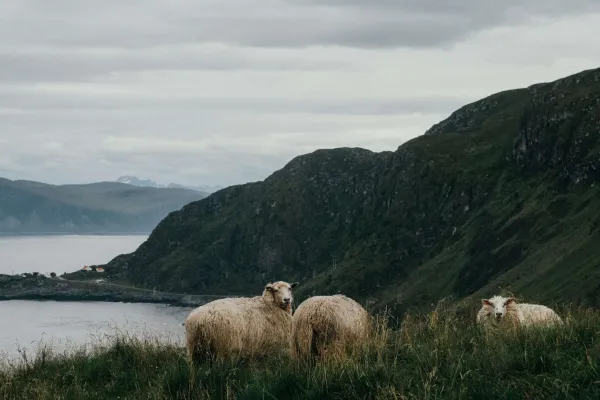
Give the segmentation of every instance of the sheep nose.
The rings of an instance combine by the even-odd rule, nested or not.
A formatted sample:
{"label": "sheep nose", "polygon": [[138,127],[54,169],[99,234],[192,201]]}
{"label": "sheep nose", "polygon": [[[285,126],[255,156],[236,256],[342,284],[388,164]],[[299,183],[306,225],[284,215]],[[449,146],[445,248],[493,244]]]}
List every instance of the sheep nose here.
{"label": "sheep nose", "polygon": [[285,303],[290,303],[291,299],[289,298],[284,298],[283,301]]}
{"label": "sheep nose", "polygon": [[496,318],[498,318],[498,319],[502,317],[502,313],[497,312],[496,314]]}

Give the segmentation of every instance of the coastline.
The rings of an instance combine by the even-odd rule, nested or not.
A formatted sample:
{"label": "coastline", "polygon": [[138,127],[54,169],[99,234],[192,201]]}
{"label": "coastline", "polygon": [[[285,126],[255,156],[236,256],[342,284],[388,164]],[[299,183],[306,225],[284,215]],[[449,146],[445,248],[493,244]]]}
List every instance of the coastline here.
{"label": "coastline", "polygon": [[135,288],[107,283],[100,283],[85,281],[66,280],[59,278],[51,278],[41,275],[36,276],[6,275],[0,274],[0,301],[17,300],[35,300],[42,301],[46,300],[57,301],[92,301],[138,303],[154,303],[185,307],[196,307],[206,303],[227,296],[207,295],[195,295],[159,292],[146,289]]}

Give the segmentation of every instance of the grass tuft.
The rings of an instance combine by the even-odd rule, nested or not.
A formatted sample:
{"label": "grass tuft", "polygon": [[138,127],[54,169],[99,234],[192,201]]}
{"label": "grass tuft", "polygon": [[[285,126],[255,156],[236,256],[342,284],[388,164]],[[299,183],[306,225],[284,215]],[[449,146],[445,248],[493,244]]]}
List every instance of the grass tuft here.
{"label": "grass tuft", "polygon": [[368,342],[352,350],[350,357],[329,359],[319,363],[297,360],[284,356],[259,361],[251,360],[224,361],[189,366],[180,343],[152,336],[117,332],[99,341],[102,345],[56,352],[46,345],[40,346],[34,357],[22,352],[19,361],[0,360],[0,398],[5,399],[210,399],[427,399],[491,398],[498,399],[526,398],[531,399],[554,398],[600,398],[600,311],[577,308],[561,311],[565,324],[559,327],[525,329],[502,332],[485,332],[475,325],[471,316],[457,313],[442,304],[424,315],[406,315],[398,329],[391,328],[386,313],[374,316],[372,336]]}

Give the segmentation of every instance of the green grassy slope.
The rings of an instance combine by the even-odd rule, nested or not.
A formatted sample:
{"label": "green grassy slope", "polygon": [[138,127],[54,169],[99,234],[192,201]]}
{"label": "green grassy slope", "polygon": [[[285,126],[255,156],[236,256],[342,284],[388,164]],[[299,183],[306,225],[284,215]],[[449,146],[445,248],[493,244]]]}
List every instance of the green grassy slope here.
{"label": "green grassy slope", "polygon": [[125,336],[109,338],[107,346],[94,353],[83,350],[58,355],[42,348],[34,360],[29,354],[24,364],[3,368],[0,358],[0,398],[9,400],[116,399],[249,399],[500,399],[591,399],[600,397],[600,373],[598,362],[600,358],[600,317],[597,312],[588,310],[559,311],[565,320],[565,325],[557,329],[526,330],[486,335],[473,324],[473,320],[457,318],[450,310],[441,308],[424,316],[413,315],[402,322],[402,330],[392,330],[383,324],[376,324],[373,336],[367,344],[355,349],[354,357],[343,361],[328,360],[324,362],[312,363],[291,359],[287,354],[263,359],[201,363],[190,369],[183,347],[171,343],[163,344],[152,337],[139,339]]}
{"label": "green grassy slope", "polygon": [[150,232],[169,212],[179,209],[190,202],[204,198],[207,194],[185,189],[171,189],[141,188],[126,184],[106,182],[76,185],[53,185],[29,181],[13,181],[0,178],[0,232],[9,234],[54,232],[69,233],[104,232]]}
{"label": "green grassy slope", "polygon": [[600,306],[600,233],[597,228],[600,221],[600,70],[591,70],[551,83],[499,93],[462,107],[423,135],[400,146],[395,152],[373,153],[366,150],[345,148],[318,151],[296,158],[264,181],[223,189],[202,200],[190,204],[163,220],[134,254],[118,257],[106,266],[111,277],[167,291],[258,294],[267,280],[301,281],[298,296],[341,292],[379,308],[388,305],[401,312],[412,306],[425,306],[449,295],[460,298],[485,296],[500,290],[510,290],[534,301],[576,301]]}

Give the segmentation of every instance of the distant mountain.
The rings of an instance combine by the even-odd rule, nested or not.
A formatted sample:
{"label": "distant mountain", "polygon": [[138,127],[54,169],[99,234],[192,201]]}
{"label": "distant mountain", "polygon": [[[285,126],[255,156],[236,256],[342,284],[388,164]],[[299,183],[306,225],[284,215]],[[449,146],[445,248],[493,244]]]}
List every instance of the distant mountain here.
{"label": "distant mountain", "polygon": [[140,179],[134,176],[130,176],[126,175],[127,176],[122,176],[117,179],[116,182],[128,184],[140,187],[154,187],[158,188],[159,186],[155,181],[148,179]]}
{"label": "distant mountain", "polygon": [[186,204],[206,197],[208,193],[182,188],[168,188],[140,187],[128,184],[113,182],[105,182],[71,185],[53,185],[37,182],[21,180],[12,181],[0,177],[0,234],[61,233],[118,233],[149,232],[164,218],[171,212],[178,210]]}
{"label": "distant mountain", "polygon": [[125,175],[118,178],[116,182],[124,183],[140,187],[170,188],[187,189],[193,190],[206,193],[212,193],[218,191],[224,187],[218,185],[212,186],[191,186],[174,183],[170,183],[166,185],[160,184],[152,180],[148,179],[139,179],[138,177],[134,176]]}

